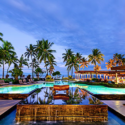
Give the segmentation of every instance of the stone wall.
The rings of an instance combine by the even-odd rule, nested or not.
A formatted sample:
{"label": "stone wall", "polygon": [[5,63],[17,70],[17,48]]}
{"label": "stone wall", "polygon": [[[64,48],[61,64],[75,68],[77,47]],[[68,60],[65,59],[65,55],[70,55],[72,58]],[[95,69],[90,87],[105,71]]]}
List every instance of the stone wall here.
{"label": "stone wall", "polygon": [[28,97],[30,95],[28,94],[0,94],[0,99],[11,99],[9,100],[16,99],[24,99]]}
{"label": "stone wall", "polygon": [[17,105],[16,120],[17,122],[24,121],[57,121],[90,121],[88,122],[107,121],[108,119],[108,106],[106,105]]}

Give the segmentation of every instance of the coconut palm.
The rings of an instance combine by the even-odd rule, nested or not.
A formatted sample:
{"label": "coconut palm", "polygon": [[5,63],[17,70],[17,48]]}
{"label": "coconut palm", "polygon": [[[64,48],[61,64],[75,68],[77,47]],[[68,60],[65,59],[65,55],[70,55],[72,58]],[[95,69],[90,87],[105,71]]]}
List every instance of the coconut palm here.
{"label": "coconut palm", "polygon": [[9,59],[11,55],[16,54],[14,51],[14,48],[10,42],[6,41],[2,41],[3,45],[2,43],[2,46],[0,46],[0,52],[2,52],[1,56],[3,67],[3,73],[2,77],[4,78],[4,68],[5,62]]}
{"label": "coconut palm", "polygon": [[79,67],[84,69],[84,67],[88,67],[88,63],[89,64],[86,58],[84,56],[80,61],[79,65],[80,63],[81,66]]}
{"label": "coconut palm", "polygon": [[28,59],[24,58],[23,53],[18,61],[19,61],[19,68],[22,69],[23,67],[23,65],[28,66],[28,61],[27,63]]}
{"label": "coconut palm", "polygon": [[101,66],[97,65],[94,67],[94,71],[100,71],[101,70]]}
{"label": "coconut palm", "polygon": [[31,57],[32,67],[32,79],[33,77],[33,57],[37,56],[36,55],[35,46],[31,44],[30,43],[29,47],[26,47],[25,58],[26,56],[29,60],[29,57]]}
{"label": "coconut palm", "polygon": [[50,76],[51,75],[54,69],[54,66],[56,66],[56,61],[54,61],[53,57],[50,57],[50,60],[46,62],[45,68],[46,67],[50,66],[48,67],[50,68],[46,70],[50,72]]}
{"label": "coconut palm", "polygon": [[[29,63],[29,66],[33,68],[33,72],[34,72],[34,68],[37,69],[35,68],[39,68],[39,63],[37,59],[35,58],[33,58],[31,63]],[[33,75],[33,77],[34,77],[34,76]]]}
{"label": "coconut palm", "polygon": [[107,69],[111,69],[111,67],[116,66],[116,64],[115,60],[111,59],[107,62],[106,61],[106,65]]}
{"label": "coconut palm", "polygon": [[8,64],[7,74],[8,76],[9,67],[10,69],[11,64],[17,65],[18,61],[18,56],[17,58],[16,53],[12,53],[14,54],[10,55],[6,61],[7,65]]}
{"label": "coconut palm", "polygon": [[113,55],[113,59],[115,60],[117,65],[119,66],[123,65],[122,61],[124,61],[124,54],[119,54],[117,53]]}
{"label": "coconut palm", "polygon": [[78,66],[79,68],[77,57],[76,58],[73,54],[70,58],[70,60],[69,58],[66,64],[67,67],[68,65],[68,69],[71,70],[72,70],[71,75],[73,79],[73,67],[77,72],[78,70]]}
{"label": "coconut palm", "polygon": [[[74,55],[72,50],[70,49],[65,49],[66,52],[61,55],[63,55],[62,59],[63,57],[63,62],[64,62],[68,63],[66,62],[72,57],[70,56]],[[69,76],[69,68],[67,68],[68,74],[68,78]],[[67,63],[66,65],[68,66]]]}
{"label": "coconut palm", "polygon": [[3,41],[2,37],[3,35],[0,31],[0,41]]}
{"label": "coconut palm", "polygon": [[51,62],[52,57],[54,60],[55,58],[52,53],[56,52],[56,50],[52,50],[51,48],[54,43],[53,42],[51,43],[47,41],[49,40],[43,40],[45,39],[42,40],[37,42],[37,46],[36,51],[38,54],[38,56],[37,56],[41,64],[42,61],[44,61],[47,73],[48,76],[47,64],[46,66],[47,61]]}
{"label": "coconut palm", "polygon": [[[78,53],[75,54],[75,55],[78,62],[79,64],[82,57],[82,54]],[[79,68],[78,69],[79,71]]]}
{"label": "coconut palm", "polygon": [[[97,63],[100,64],[101,64],[101,61],[104,61],[103,55],[104,56],[99,49],[93,49],[92,52],[92,54],[88,55],[88,59],[89,57],[88,62],[92,62],[90,63],[95,65],[96,68]],[[97,73],[96,76],[97,78]]]}

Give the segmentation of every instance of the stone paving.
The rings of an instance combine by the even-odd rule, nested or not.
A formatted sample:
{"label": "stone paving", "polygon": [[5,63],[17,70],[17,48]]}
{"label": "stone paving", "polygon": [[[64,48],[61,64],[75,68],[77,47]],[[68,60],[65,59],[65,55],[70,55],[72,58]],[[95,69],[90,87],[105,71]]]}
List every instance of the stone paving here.
{"label": "stone paving", "polygon": [[111,108],[120,114],[125,117],[125,105],[122,104],[125,104],[125,100],[100,100],[109,106]]}

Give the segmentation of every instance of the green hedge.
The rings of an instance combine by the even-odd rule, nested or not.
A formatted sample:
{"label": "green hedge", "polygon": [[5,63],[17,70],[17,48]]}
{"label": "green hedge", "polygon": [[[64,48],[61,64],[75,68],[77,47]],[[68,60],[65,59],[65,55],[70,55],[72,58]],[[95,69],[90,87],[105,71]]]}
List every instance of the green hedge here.
{"label": "green hedge", "polygon": [[34,81],[40,81],[36,78],[34,78]]}
{"label": "green hedge", "polygon": [[13,81],[14,80],[7,78],[9,79],[0,79],[0,80],[4,80],[5,83],[8,83]]}
{"label": "green hedge", "polygon": [[44,81],[49,82],[54,82],[54,79],[47,79]]}
{"label": "green hedge", "polygon": [[102,85],[107,87],[116,88],[125,88],[125,84],[116,84],[112,83],[108,84],[110,83],[98,82],[86,82],[78,81],[80,82],[76,82],[74,83],[79,83],[91,85]]}

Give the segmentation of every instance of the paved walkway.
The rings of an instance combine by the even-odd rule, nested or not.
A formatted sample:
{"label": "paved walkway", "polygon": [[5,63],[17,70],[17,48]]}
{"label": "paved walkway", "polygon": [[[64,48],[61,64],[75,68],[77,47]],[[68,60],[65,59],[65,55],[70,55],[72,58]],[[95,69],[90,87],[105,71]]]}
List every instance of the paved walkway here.
{"label": "paved walkway", "polygon": [[19,102],[22,100],[0,100],[0,117],[6,112],[13,107]]}
{"label": "paved walkway", "polygon": [[109,107],[113,109],[120,114],[125,117],[125,105],[122,104],[125,104],[125,100],[100,100],[103,102],[109,106]]}

